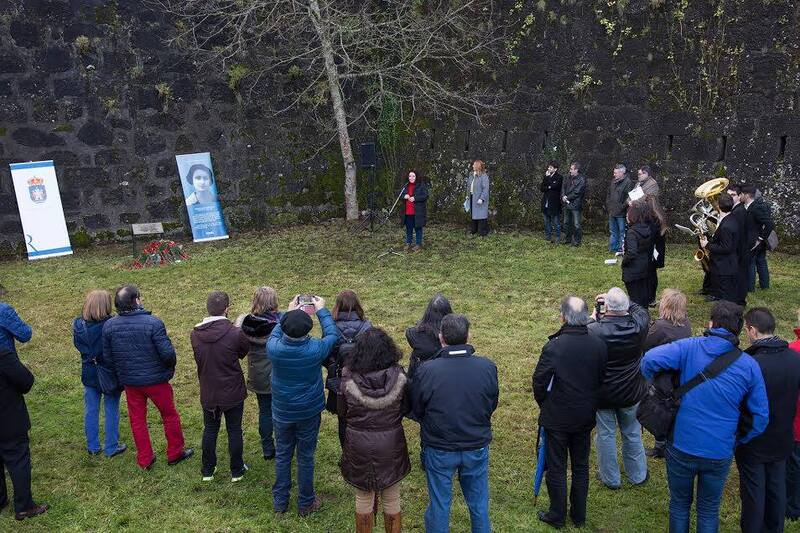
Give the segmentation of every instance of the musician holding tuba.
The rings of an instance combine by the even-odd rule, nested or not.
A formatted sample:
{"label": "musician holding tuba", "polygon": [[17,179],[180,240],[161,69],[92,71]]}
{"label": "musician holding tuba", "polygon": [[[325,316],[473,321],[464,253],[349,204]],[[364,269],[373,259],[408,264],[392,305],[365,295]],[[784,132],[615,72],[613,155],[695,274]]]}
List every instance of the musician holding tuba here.
{"label": "musician holding tuba", "polygon": [[739,225],[736,219],[728,216],[734,206],[734,202],[730,195],[721,193],[716,200],[719,213],[718,223],[710,239],[703,233],[699,238],[701,250],[708,255],[708,265],[712,291],[711,295],[706,298],[709,300],[726,300],[734,303],[738,302],[739,264],[738,251],[741,235]]}

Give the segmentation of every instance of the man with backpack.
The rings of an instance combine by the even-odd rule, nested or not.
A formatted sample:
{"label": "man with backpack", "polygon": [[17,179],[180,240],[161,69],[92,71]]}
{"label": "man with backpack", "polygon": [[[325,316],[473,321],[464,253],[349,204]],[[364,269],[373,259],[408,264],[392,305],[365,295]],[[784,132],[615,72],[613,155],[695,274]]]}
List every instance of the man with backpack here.
{"label": "man with backpack", "polygon": [[702,373],[707,378],[698,380],[682,397],[666,452],[667,475],[670,492],[669,515],[669,530],[674,533],[688,532],[695,481],[697,477],[697,531],[717,531],[719,526],[719,506],[724,486],[731,464],[734,447],[748,442],[764,431],[770,418],[764,381],[758,363],[750,356],[737,348],[743,323],[742,307],[723,300],[712,309],[709,327],[702,336],[680,340],[651,349],[644,356],[640,365],[643,376],[651,380],[661,372],[679,372],[679,384],[683,385]]}

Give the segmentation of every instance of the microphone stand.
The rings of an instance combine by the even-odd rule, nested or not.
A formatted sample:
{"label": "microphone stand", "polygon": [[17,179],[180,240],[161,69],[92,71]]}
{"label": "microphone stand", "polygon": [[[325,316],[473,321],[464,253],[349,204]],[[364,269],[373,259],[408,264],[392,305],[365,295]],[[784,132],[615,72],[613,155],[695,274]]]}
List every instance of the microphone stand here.
{"label": "microphone stand", "polygon": [[[392,206],[383,221],[379,222],[379,226],[383,224],[388,221],[394,210],[398,204],[404,190],[406,190],[405,185],[401,190]],[[388,250],[378,255],[376,259],[380,259],[388,255],[393,255],[402,256],[404,255],[394,250],[393,246],[390,246]]]}

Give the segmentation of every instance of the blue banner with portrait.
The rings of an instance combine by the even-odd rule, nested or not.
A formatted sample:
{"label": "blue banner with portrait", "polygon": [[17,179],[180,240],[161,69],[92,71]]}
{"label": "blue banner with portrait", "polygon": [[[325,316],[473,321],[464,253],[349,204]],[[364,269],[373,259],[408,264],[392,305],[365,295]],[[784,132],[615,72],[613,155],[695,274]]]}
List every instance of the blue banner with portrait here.
{"label": "blue banner with portrait", "polygon": [[194,241],[199,242],[224,239],[228,237],[211,162],[210,152],[192,154],[176,155],[176,159]]}

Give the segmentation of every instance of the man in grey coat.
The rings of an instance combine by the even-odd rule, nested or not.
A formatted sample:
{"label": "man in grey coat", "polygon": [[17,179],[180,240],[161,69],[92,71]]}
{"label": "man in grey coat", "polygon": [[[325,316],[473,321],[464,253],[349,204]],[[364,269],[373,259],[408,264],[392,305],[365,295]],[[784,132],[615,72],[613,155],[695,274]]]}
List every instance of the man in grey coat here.
{"label": "man in grey coat", "polygon": [[485,165],[482,160],[477,160],[472,164],[473,171],[469,175],[467,182],[468,199],[467,199],[471,214],[471,235],[478,234],[485,237],[488,233],[488,204],[490,187],[489,178],[485,170]]}
{"label": "man in grey coat", "polygon": [[563,224],[565,235],[564,244],[578,246],[580,245],[582,236],[581,221],[581,216],[586,187],[586,178],[580,172],[580,164],[576,161],[571,163],[570,167],[569,174],[563,181],[562,188],[562,202],[564,206],[564,224]]}

